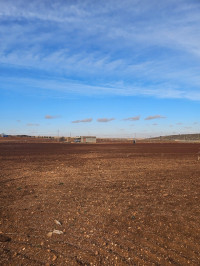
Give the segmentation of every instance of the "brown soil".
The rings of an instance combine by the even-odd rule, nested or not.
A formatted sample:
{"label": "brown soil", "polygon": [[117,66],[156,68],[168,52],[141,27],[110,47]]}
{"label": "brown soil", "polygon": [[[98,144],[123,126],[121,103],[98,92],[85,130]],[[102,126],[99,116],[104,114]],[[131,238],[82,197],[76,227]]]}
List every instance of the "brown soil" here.
{"label": "brown soil", "polygon": [[[134,144],[96,144],[90,145],[55,143],[27,143],[9,142],[0,142],[1,221],[0,238],[0,265],[170,265],[200,265],[200,163],[197,159],[197,154],[200,149],[200,144]],[[54,229],[60,230],[64,234],[50,234]],[[56,224],[55,220],[59,221],[61,225]]]}

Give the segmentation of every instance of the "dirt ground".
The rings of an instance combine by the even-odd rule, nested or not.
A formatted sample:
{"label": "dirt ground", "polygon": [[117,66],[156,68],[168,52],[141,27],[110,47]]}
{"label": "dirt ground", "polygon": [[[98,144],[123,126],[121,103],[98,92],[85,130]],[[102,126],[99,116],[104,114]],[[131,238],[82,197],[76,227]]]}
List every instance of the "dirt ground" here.
{"label": "dirt ground", "polygon": [[0,265],[171,265],[200,265],[200,163],[197,159],[197,154],[200,149],[200,144],[162,143],[112,144],[90,144],[40,143],[0,142],[0,196],[1,200],[0,213]]}

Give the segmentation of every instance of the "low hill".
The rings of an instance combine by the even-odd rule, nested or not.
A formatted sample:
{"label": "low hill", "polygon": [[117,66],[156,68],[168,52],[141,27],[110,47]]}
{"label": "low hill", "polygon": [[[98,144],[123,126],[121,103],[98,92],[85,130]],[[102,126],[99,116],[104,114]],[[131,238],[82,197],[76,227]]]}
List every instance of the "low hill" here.
{"label": "low hill", "polygon": [[154,141],[152,140],[159,141],[157,140],[164,141],[193,141],[197,142],[195,141],[200,141],[200,133],[195,133],[197,134],[180,134],[176,135],[162,136],[153,138],[149,138],[146,140]]}

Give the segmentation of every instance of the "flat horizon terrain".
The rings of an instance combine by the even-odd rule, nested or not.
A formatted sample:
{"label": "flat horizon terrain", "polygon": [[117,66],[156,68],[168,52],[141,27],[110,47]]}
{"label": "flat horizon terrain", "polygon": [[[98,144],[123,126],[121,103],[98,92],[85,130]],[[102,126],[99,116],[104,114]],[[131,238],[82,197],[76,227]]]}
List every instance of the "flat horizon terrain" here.
{"label": "flat horizon terrain", "polygon": [[85,144],[45,143],[30,143],[20,143],[16,141],[0,142],[0,180],[1,184],[0,241],[0,265],[170,265],[200,265],[200,162],[197,155],[200,150],[200,143],[152,143],[122,144]]}

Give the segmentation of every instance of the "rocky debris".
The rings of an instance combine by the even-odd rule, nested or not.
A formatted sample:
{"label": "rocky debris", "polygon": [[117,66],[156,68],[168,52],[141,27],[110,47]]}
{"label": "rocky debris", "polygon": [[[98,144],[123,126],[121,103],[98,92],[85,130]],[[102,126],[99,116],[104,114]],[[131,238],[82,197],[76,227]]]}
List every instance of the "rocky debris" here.
{"label": "rocky debris", "polygon": [[48,237],[52,237],[53,234],[57,234],[60,235],[64,233],[63,231],[58,230],[54,229],[52,232],[48,232],[47,235]]}
{"label": "rocky debris", "polygon": [[55,219],[54,221],[55,223],[56,224],[61,226],[63,224],[61,222]]}
{"label": "rocky debris", "polygon": [[50,232],[46,234],[48,235],[46,236],[51,237],[53,233],[51,232]]}
{"label": "rocky debris", "polygon": [[58,235],[63,234],[63,231],[58,230],[54,229],[52,233],[55,234],[60,234]]}
{"label": "rocky debris", "polygon": [[58,258],[57,257],[56,255],[53,255],[52,261],[54,261]]}
{"label": "rocky debris", "polygon": [[[64,233],[64,232],[60,230],[54,229],[54,230],[47,233],[47,237],[52,237],[53,234],[59,234],[60,235]],[[54,221],[56,225],[62,226],[61,225],[63,224],[61,222],[55,219]]]}

